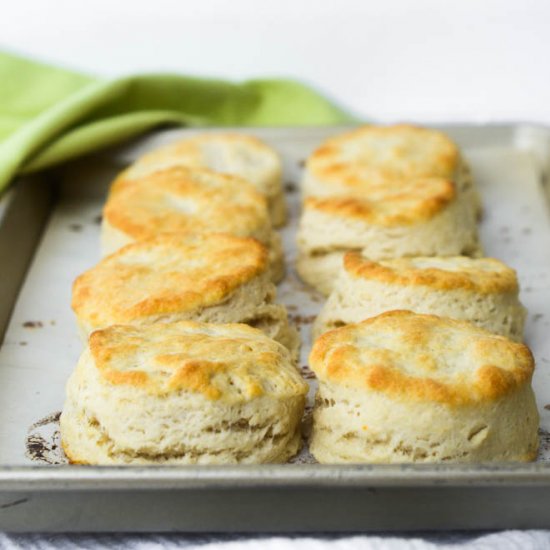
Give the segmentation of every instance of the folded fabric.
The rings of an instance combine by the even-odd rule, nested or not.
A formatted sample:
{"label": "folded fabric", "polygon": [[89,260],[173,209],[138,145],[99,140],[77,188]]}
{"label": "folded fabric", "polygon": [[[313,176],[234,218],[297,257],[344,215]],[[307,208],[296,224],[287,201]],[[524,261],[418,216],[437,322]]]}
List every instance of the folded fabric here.
{"label": "folded fabric", "polygon": [[28,60],[6,52],[0,52],[0,192],[5,188],[14,175],[39,170],[96,150],[119,143],[160,125],[225,126],[239,126],[330,125],[354,121],[353,117],[307,86],[291,80],[273,79],[253,80],[238,84],[219,80],[173,75],[140,75],[111,80],[100,79]]}

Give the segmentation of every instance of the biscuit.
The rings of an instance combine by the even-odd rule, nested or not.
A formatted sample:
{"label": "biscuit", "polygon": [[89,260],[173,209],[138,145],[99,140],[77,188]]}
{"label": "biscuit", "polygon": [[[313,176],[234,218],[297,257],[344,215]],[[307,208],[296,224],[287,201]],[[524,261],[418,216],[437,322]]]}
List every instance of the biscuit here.
{"label": "biscuit", "polygon": [[309,364],[320,381],[314,411],[310,450],[320,463],[477,462],[494,461],[528,461],[536,459],[538,444],[538,414],[531,383],[534,366],[532,354],[526,346],[490,333],[467,322],[403,311],[392,311],[364,321],[327,332],[314,343]]}
{"label": "biscuit", "polygon": [[387,182],[382,185],[372,186],[365,197],[346,195],[330,197],[307,197],[304,202],[297,238],[299,253],[296,267],[302,279],[324,294],[329,294],[340,271],[344,253],[351,250],[362,251],[364,255],[374,261],[397,257],[430,256],[480,255],[481,251],[477,233],[476,214],[456,191],[452,182],[439,178],[426,178],[414,180]]}
{"label": "biscuit", "polygon": [[170,322],[189,320],[223,323],[246,323],[261,329],[269,336],[286,345],[297,358],[299,347],[299,339],[296,330],[289,325],[286,309],[281,305],[273,303],[277,291],[270,279],[267,249],[256,240],[223,234],[161,234],[128,245],[102,260],[99,264],[78,277],[73,286],[72,306],[84,339],[94,330],[117,324],[147,325],[157,322]]}
{"label": "biscuit", "polygon": [[117,179],[110,193],[103,212],[102,231],[102,254],[107,255],[132,242],[163,233],[227,233],[235,236],[256,238],[269,248],[273,281],[280,281],[284,273],[284,261],[279,235],[272,230],[267,211],[265,198],[255,190],[251,184],[239,177],[215,173],[206,169],[193,169],[177,167],[153,173],[138,180],[132,181],[121,178]]}
{"label": "biscuit", "polygon": [[349,252],[344,256],[343,268],[332,292],[316,320],[314,326],[314,335],[318,336],[328,330],[369,318],[389,310],[402,309],[468,321],[491,332],[519,341],[523,340],[523,329],[526,313],[518,298],[519,287],[515,271],[496,259],[486,258],[473,259],[462,256],[454,257],[424,257],[395,259],[377,262],[370,261],[357,252]]}
{"label": "biscuit", "polygon": [[300,422],[303,412],[307,386],[292,363],[288,349],[247,325],[233,324],[222,325],[184,321],[178,323],[149,325],[140,327],[119,325],[92,333],[89,342],[67,384],[67,395],[60,421],[62,445],[70,461],[79,464],[113,465],[223,464],[285,462],[300,448]]}
{"label": "biscuit", "polygon": [[453,182],[465,203],[478,213],[480,209],[480,200],[474,185],[469,167],[463,158],[457,146],[443,133],[437,130],[402,124],[390,126],[363,126],[331,138],[324,142],[308,159],[302,183],[303,196],[330,196],[346,194],[363,194],[372,185],[383,185],[388,182],[431,177],[439,177]]}
{"label": "biscuit", "polygon": [[281,161],[277,152],[256,137],[235,133],[207,133],[178,141],[151,151],[140,158],[124,172],[124,179],[139,179],[156,171],[176,166],[199,168],[207,168],[216,172],[240,176],[253,184],[259,192],[266,197],[271,220],[275,228],[283,225],[286,220],[286,205],[282,187],[282,170]]}

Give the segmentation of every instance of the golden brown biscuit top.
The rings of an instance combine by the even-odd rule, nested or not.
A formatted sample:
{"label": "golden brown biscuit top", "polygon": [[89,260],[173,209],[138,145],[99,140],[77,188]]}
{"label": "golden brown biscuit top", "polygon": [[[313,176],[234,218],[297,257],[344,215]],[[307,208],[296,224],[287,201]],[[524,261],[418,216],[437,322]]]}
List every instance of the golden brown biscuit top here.
{"label": "golden brown biscuit top", "polygon": [[[307,169],[319,184],[334,187],[334,191],[343,192],[345,188],[356,189],[384,183],[393,180],[404,180],[429,177],[437,177],[453,180],[461,162],[459,149],[444,133],[435,130],[407,125],[393,126],[364,126],[329,139],[310,156],[307,162]],[[320,194],[326,194],[320,189]]]}
{"label": "golden brown biscuit top", "polygon": [[296,368],[292,364],[288,350],[266,336],[259,330],[240,324],[212,324],[183,321],[169,324],[161,323],[139,327],[118,324],[92,333],[89,340],[89,350],[102,380],[112,385],[133,387],[149,394],[160,395],[177,392],[186,392],[198,394],[209,400],[222,400],[228,402],[242,402],[266,395],[280,397],[306,395],[307,387]]}
{"label": "golden brown biscuit top", "polygon": [[452,290],[461,289],[485,294],[513,292],[518,292],[518,281],[514,270],[498,260],[491,258],[471,258],[462,256],[450,257],[427,257],[401,258],[374,262],[363,257],[361,253],[352,251],[346,254],[344,258],[344,267],[347,273],[353,277],[384,283],[406,286],[416,285],[429,287],[439,290]]}
{"label": "golden brown biscuit top", "polygon": [[268,257],[266,248],[252,238],[240,238],[222,234],[193,235],[177,234],[164,234],[149,239],[130,244],[104,259],[94,267],[78,277],[73,286],[72,307],[78,317],[96,327],[111,324],[126,323],[153,316],[189,311],[220,303],[240,286],[268,270]]}
{"label": "golden brown biscuit top", "polygon": [[235,133],[208,133],[188,138],[163,146],[144,155],[128,168],[123,174],[125,179],[137,179],[157,171],[176,166],[199,167],[207,168],[216,172],[239,175],[261,188],[271,180],[280,179],[281,171],[281,163],[277,153],[261,140],[253,136]]}
{"label": "golden brown biscuit top", "polygon": [[265,198],[247,181],[236,176],[218,174],[205,169],[190,169],[179,167],[153,173],[139,180],[131,181],[119,179],[110,194],[104,209],[104,221],[135,239],[142,239],[161,233],[189,232],[196,233],[222,232],[242,236],[252,236],[269,231],[270,225]]}
{"label": "golden brown biscuit top", "polygon": [[310,364],[320,381],[368,391],[380,392],[405,401],[434,402],[455,406],[476,402],[495,400],[530,381],[534,368],[534,362],[531,352],[526,346],[492,334],[469,323],[430,315],[417,314],[407,311],[390,311],[364,321],[327,332],[316,341],[310,355]]}
{"label": "golden brown biscuit top", "polygon": [[429,220],[444,209],[454,200],[456,195],[454,186],[450,181],[438,178],[426,178],[414,180],[386,182],[386,184],[373,186],[366,192],[360,194],[324,197],[311,196],[304,199],[304,208],[309,210],[340,217],[360,220],[372,224],[384,226],[392,226],[407,225]]}

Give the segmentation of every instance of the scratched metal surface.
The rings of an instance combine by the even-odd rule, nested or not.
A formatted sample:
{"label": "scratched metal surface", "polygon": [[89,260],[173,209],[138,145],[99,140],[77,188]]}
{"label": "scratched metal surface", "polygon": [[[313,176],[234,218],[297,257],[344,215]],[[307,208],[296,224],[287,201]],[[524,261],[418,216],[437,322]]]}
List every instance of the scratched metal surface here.
{"label": "scratched metal surface", "polygon": [[[63,404],[65,382],[79,355],[81,347],[70,306],[71,283],[78,274],[95,263],[99,257],[99,218],[107,184],[118,169],[148,148],[192,132],[179,130],[159,133],[130,147],[74,164],[58,176],[60,194],[19,295],[0,353],[0,466],[64,464],[66,460],[59,446],[58,417]],[[482,195],[485,211],[480,230],[486,254],[502,259],[517,269],[522,287],[521,299],[529,311],[526,339],[533,350],[537,363],[534,386],[541,415],[541,450],[539,461],[550,461],[550,280],[550,227],[549,204],[542,185],[543,174],[548,168],[550,138],[546,130],[532,127],[480,129],[473,127],[445,127],[462,146]],[[314,380],[307,366],[311,323],[324,299],[301,283],[293,268],[295,253],[294,238],[299,215],[299,183],[304,158],[325,137],[335,131],[328,129],[277,130],[253,131],[271,144],[282,154],[285,170],[285,187],[291,215],[290,223],[282,230],[288,268],[287,277],[278,290],[279,300],[287,306],[291,318],[301,331],[303,345],[300,368],[314,390]],[[303,451],[292,462],[304,465],[304,474],[313,461],[305,445]]]}

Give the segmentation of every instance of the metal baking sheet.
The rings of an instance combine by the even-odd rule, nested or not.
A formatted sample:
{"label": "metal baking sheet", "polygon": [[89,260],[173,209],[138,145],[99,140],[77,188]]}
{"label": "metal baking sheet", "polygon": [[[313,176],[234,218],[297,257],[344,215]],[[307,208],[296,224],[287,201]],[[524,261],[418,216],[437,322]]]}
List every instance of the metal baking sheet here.
{"label": "metal baking sheet", "polygon": [[[162,131],[131,145],[80,160],[50,174],[22,181],[0,201],[0,335],[4,336],[0,351],[0,530],[92,530],[283,531],[450,528],[550,527],[550,454],[550,208],[547,178],[550,171],[550,130],[532,125],[480,126],[442,126],[463,148],[483,197],[485,212],[480,228],[486,254],[500,258],[517,269],[522,289],[521,299],[530,311],[525,334],[537,361],[534,386],[541,415],[541,450],[537,463],[522,465],[377,465],[323,466],[316,464],[305,448],[292,464],[237,467],[198,467],[101,468],[68,466],[59,445],[58,418],[63,403],[65,382],[82,348],[69,305],[72,279],[99,259],[99,218],[108,183],[119,169],[147,149],[197,131],[189,130]],[[292,221],[282,230],[289,273],[277,292],[302,334],[303,346],[300,367],[313,386],[314,380],[307,366],[311,323],[324,299],[303,285],[294,272],[295,235],[299,212],[299,182],[304,160],[319,142],[342,128],[242,130],[262,137],[281,153],[284,163],[286,192]]]}

